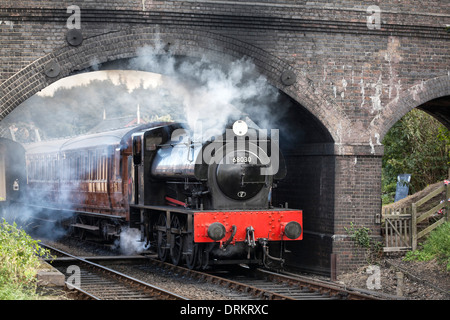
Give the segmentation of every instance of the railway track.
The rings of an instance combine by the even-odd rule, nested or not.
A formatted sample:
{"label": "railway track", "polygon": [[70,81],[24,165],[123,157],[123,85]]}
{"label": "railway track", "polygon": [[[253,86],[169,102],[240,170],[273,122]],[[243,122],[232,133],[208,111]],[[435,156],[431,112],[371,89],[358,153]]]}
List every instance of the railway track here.
{"label": "railway track", "polygon": [[[53,259],[52,265],[61,272],[66,275],[66,285],[70,290],[74,290],[85,299],[104,300],[189,300],[184,297],[136,279],[129,276],[83,258],[77,257],[50,246],[41,243],[42,246],[50,250],[60,256],[67,257],[63,258]],[[68,271],[71,275],[67,276]]]}
{"label": "railway track", "polygon": [[[172,299],[181,300],[185,298],[178,295],[171,295],[165,290],[161,293],[152,293],[156,290],[163,290],[156,287],[146,288],[147,284],[140,280],[135,279],[113,270],[115,265],[123,264],[125,260],[142,272],[155,273],[157,269],[164,270],[181,279],[189,278],[219,286],[224,287],[229,291],[228,298],[239,300],[376,300],[376,297],[345,289],[327,282],[311,279],[304,277],[280,274],[262,269],[233,268],[226,271],[218,271],[208,272],[191,270],[180,266],[175,266],[150,257],[132,258],[118,257],[102,257],[78,258],[68,254],[69,258],[59,258],[52,264],[66,275],[69,265],[74,265],[74,261],[81,261],[81,289],[100,299]],[[116,274],[120,274],[119,278],[125,278],[126,288],[115,282]],[[140,287],[137,291],[129,291],[130,283],[137,281]],[[109,268],[103,266],[97,263],[108,264]],[[103,271],[96,271],[99,267]],[[111,271],[115,276],[110,275]],[[103,276],[106,272],[108,276]]]}
{"label": "railway track", "polygon": [[257,286],[261,288],[265,288],[269,291],[285,295],[286,296],[293,300],[379,300],[376,297],[361,293],[345,289],[334,284],[295,275],[291,276],[262,269],[257,269],[252,272],[252,277],[244,276],[237,277],[236,280],[249,284],[253,286]]}
{"label": "railway track", "polygon": [[234,290],[240,294],[235,297],[241,300],[337,300],[379,300],[376,297],[361,293],[344,289],[336,285],[318,280],[313,280],[303,277],[285,275],[258,268],[249,270],[244,268],[237,271],[217,274],[213,272],[209,273],[196,271],[166,263],[152,258],[149,263],[155,264],[174,271],[184,275],[226,287]]}

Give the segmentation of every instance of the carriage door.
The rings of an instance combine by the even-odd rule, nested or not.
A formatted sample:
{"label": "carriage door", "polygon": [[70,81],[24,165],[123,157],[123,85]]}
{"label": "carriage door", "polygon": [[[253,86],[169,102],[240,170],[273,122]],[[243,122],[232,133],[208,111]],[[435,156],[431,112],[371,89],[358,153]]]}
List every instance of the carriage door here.
{"label": "carriage door", "polygon": [[4,148],[1,144],[0,147],[0,202],[5,201],[6,201],[6,179],[5,152]]}
{"label": "carriage door", "polygon": [[134,171],[133,160],[133,156],[128,156],[127,160],[128,172],[128,203],[131,204],[135,204],[135,187],[134,178],[135,176]]}

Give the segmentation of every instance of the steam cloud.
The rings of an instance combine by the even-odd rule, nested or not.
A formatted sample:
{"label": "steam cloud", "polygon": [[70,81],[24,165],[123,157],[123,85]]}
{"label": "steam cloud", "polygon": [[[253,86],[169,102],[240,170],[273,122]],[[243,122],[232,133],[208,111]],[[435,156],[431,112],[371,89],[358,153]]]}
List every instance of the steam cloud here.
{"label": "steam cloud", "polygon": [[158,73],[164,75],[164,85],[173,97],[180,97],[186,122],[194,130],[200,120],[205,137],[209,137],[222,134],[230,119],[238,119],[243,114],[250,114],[253,121],[264,127],[268,126],[268,119],[273,117],[272,111],[278,97],[278,91],[268,83],[267,79],[258,74],[256,67],[249,59],[245,58],[229,62],[226,66],[215,63],[205,56],[198,60],[179,59],[165,52],[160,44],[156,42],[155,46],[149,46],[141,48],[137,51],[137,57],[130,61],[130,68]]}
{"label": "steam cloud", "polygon": [[122,228],[120,235],[120,239],[116,240],[115,244],[120,250],[121,254],[125,255],[129,255],[138,254],[144,251],[144,248],[142,242],[140,242],[141,234],[139,229]]}
{"label": "steam cloud", "polygon": [[279,128],[277,120],[282,118],[284,110],[278,90],[269,84],[266,78],[260,75],[256,67],[249,58],[217,63],[205,55],[197,59],[176,56],[164,50],[162,43],[156,39],[154,44],[137,49],[136,56],[126,62],[120,61],[115,64],[102,66],[96,58],[92,59],[90,72],[62,79],[26,101],[2,121],[2,126],[26,127],[25,134],[15,136],[24,136],[27,143],[34,140],[29,138],[38,128],[43,140],[87,133],[102,121],[104,113],[108,119],[134,115],[139,105],[143,120],[151,121],[166,116],[169,120],[185,122],[194,130],[200,123],[206,139],[214,135],[221,134],[230,120],[236,120],[248,115],[251,120],[264,129]]}

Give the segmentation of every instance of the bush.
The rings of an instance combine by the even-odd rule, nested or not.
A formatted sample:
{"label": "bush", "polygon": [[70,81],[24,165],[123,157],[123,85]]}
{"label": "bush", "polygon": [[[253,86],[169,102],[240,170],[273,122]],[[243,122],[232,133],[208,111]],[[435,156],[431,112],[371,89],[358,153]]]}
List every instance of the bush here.
{"label": "bush", "polygon": [[344,227],[345,230],[350,237],[352,241],[354,241],[357,247],[364,248],[366,251],[366,259],[367,263],[371,264],[375,264],[381,257],[383,253],[383,244],[378,241],[373,241],[370,236],[370,229],[365,227],[358,228],[353,222],[350,222],[350,228]]}
{"label": "bush", "polygon": [[23,230],[17,227],[16,223],[10,225],[4,219],[0,225],[0,300],[13,299],[34,299],[38,296],[35,294],[36,282],[35,277],[36,271],[40,264],[39,257],[48,254],[48,250],[44,250],[39,247],[39,241],[33,239]]}
{"label": "bush", "polygon": [[428,261],[436,258],[438,262],[446,264],[446,270],[450,272],[450,222],[446,222],[431,232],[429,236],[423,245],[422,249],[413,251],[407,253],[404,259],[406,261],[418,260],[419,261]]}

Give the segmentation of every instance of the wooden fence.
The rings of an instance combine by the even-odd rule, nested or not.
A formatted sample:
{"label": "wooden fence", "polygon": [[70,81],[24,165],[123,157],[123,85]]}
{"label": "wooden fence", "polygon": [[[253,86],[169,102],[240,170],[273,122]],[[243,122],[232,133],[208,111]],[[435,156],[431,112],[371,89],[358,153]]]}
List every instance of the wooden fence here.
{"label": "wooden fence", "polygon": [[[384,214],[384,229],[385,243],[384,252],[395,252],[407,250],[416,250],[418,241],[421,238],[449,219],[450,213],[450,185],[447,183],[422,198],[416,202],[401,208],[391,209],[385,209]],[[433,198],[437,199],[438,204],[433,203],[430,209],[430,202]],[[445,196],[438,197],[442,192]]]}

